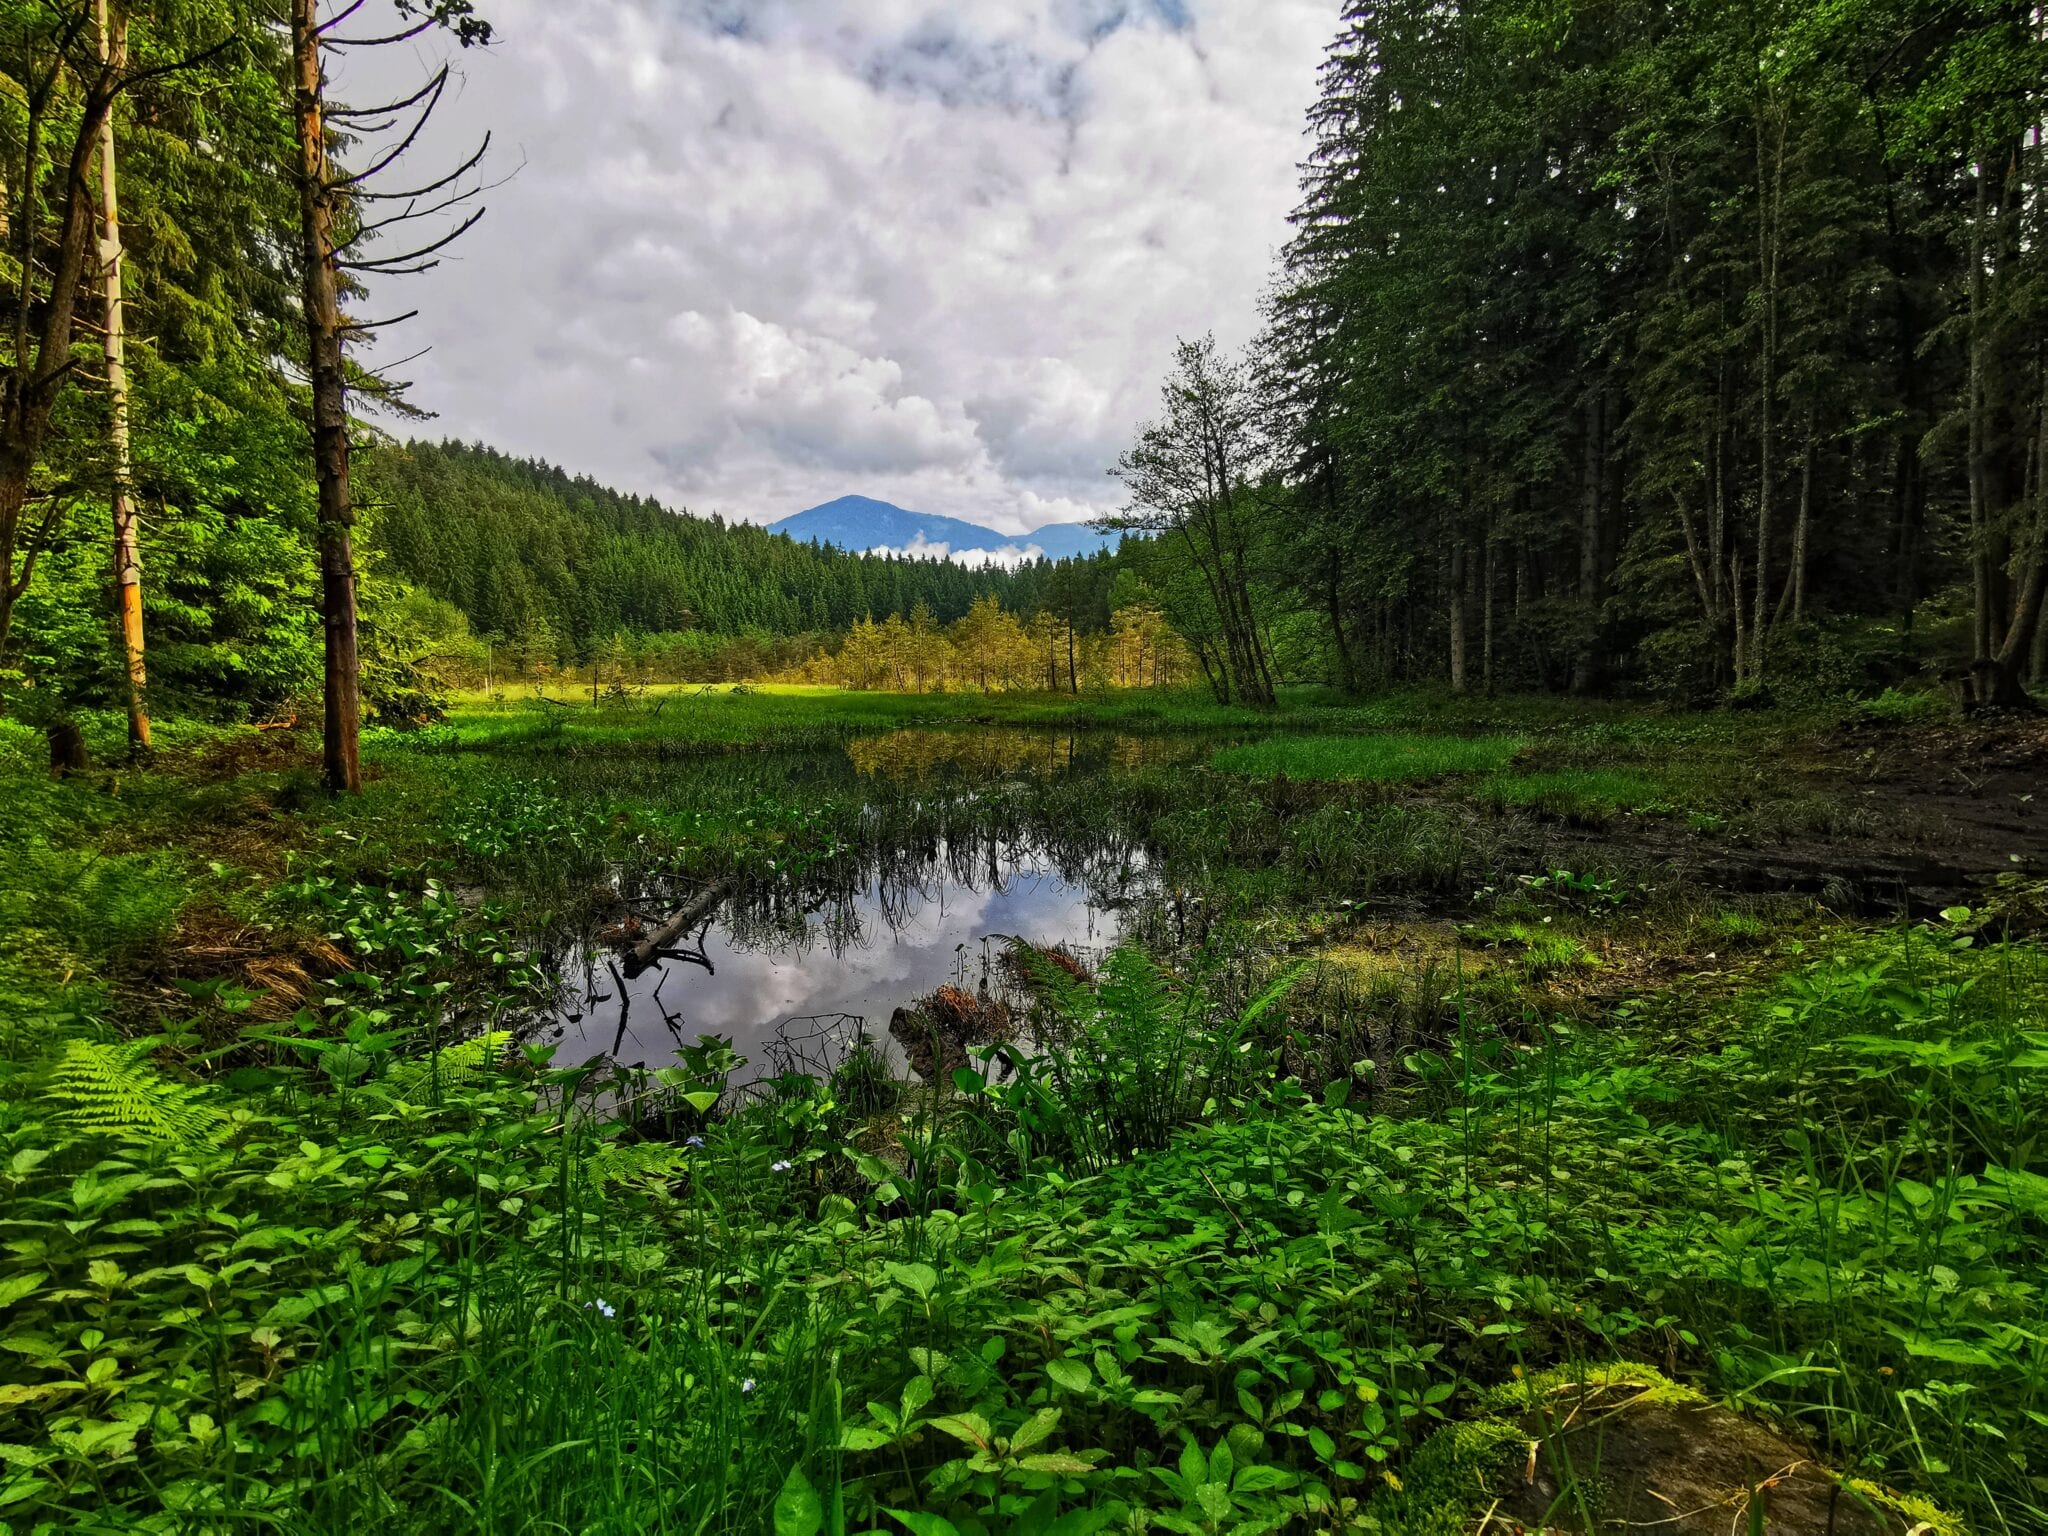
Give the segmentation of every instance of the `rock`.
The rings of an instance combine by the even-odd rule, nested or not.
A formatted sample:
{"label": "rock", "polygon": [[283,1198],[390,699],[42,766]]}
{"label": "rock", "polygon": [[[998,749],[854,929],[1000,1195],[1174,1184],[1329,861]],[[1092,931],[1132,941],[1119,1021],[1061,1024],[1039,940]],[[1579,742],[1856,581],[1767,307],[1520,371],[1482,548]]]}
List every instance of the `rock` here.
{"label": "rock", "polygon": [[1921,1501],[1839,1473],[1818,1459],[1813,1449],[1781,1432],[1727,1410],[1643,1366],[1619,1363],[1575,1374],[1558,1370],[1489,1393],[1485,1417],[1440,1429],[1418,1454],[1399,1490],[1383,1493],[1372,1504],[1381,1528],[1391,1534],[1445,1529],[1444,1513],[1455,1506],[1457,1529],[1509,1534],[1592,1529],[1654,1529],[1662,1536],[1720,1536],[1759,1528],[1769,1536],[1963,1536],[1963,1526]]}

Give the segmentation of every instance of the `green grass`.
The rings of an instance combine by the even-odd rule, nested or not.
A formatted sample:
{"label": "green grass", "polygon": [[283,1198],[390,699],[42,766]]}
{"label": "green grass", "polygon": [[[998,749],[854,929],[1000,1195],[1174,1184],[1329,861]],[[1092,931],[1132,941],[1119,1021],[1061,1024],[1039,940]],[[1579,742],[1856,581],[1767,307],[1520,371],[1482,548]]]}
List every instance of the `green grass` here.
{"label": "green grass", "polygon": [[[16,1519],[107,1529],[263,1514],[305,1531],[767,1530],[779,1495],[791,1526],[808,1488],[857,1529],[898,1529],[890,1509],[996,1530],[1007,1499],[1067,1514],[1314,1523],[1410,1472],[1439,1427],[1492,1412],[1516,1372],[1650,1357],[1711,1392],[1771,1410],[1840,1468],[1932,1498],[1984,1529],[2027,1529],[2042,1438],[2024,1410],[2040,1398],[2042,1155],[2030,1121],[2042,1069],[2022,1033],[2048,997],[2048,958],[2035,948],[1960,949],[1918,934],[1872,940],[1722,1005],[1699,1033],[1728,1042],[1694,1057],[1670,1052],[1654,1015],[1622,1030],[1509,1042],[1461,1010],[1461,1034],[1386,1065],[1371,1114],[1276,1076],[1285,1023],[1129,963],[1092,990],[1069,989],[1062,1053],[955,1097],[864,1118],[812,1083],[706,1119],[677,1082],[668,1139],[617,1139],[603,1120],[561,1115],[564,1078],[470,1069],[426,1093],[389,1036],[422,983],[489,970],[488,942],[458,963],[454,907],[329,891],[337,922],[394,939],[363,962],[388,977],[376,1013],[329,1021],[359,1043],[346,1065],[281,1051],[265,1087],[211,1083],[160,1049],[154,1065],[109,1065],[91,1116],[17,1086],[0,1129],[13,1213],[44,1235],[4,1257],[18,1452],[0,1484]],[[124,1135],[103,1127],[133,1100],[157,1103]],[[210,1126],[181,1135],[170,1111]]]}
{"label": "green grass", "polygon": [[1613,769],[1571,769],[1555,771],[1499,774],[1486,779],[1474,793],[1496,806],[1538,810],[1547,814],[1576,818],[1603,819],[1624,814],[1669,807],[1669,793],[1664,785],[1638,772]]}
{"label": "green grass", "polygon": [[[623,705],[592,707],[587,698],[554,705],[521,696],[498,702],[464,698],[451,712],[447,746],[473,748],[589,748],[654,752],[746,746],[806,745],[851,733],[927,725],[999,725],[1139,731],[1243,730],[1269,727],[1282,715],[1245,707],[1216,705],[1206,694],[1137,691],[1077,696],[1054,693],[955,693],[922,695],[781,686],[736,690],[704,686],[655,691]],[[1349,717],[1350,710],[1306,701],[1290,706],[1283,716],[1334,725]]]}
{"label": "green grass", "polygon": [[1861,714],[1870,720],[1893,725],[1911,725],[1926,724],[1947,717],[1951,712],[1949,701],[1940,695],[1927,692],[1910,692],[1888,686],[1882,693],[1861,702],[1857,707]]}
{"label": "green grass", "polygon": [[1456,774],[1492,772],[1505,766],[1524,745],[1520,737],[1501,735],[1465,737],[1388,731],[1369,735],[1287,736],[1252,742],[1220,751],[1210,761],[1218,771],[1258,778],[1286,777],[1314,781],[1416,782]]}

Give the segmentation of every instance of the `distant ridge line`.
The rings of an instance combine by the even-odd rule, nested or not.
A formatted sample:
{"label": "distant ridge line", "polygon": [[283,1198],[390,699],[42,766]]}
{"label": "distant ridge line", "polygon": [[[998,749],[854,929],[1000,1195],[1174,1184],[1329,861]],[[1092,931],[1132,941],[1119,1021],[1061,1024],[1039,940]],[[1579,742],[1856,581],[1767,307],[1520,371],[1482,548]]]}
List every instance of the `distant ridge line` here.
{"label": "distant ridge line", "polygon": [[830,545],[850,551],[942,546],[948,553],[1039,550],[1045,558],[1056,559],[1088,555],[1115,547],[1118,536],[1097,531],[1084,523],[1053,523],[1011,536],[959,518],[915,512],[872,498],[848,494],[766,525],[770,532],[786,534],[800,541]]}

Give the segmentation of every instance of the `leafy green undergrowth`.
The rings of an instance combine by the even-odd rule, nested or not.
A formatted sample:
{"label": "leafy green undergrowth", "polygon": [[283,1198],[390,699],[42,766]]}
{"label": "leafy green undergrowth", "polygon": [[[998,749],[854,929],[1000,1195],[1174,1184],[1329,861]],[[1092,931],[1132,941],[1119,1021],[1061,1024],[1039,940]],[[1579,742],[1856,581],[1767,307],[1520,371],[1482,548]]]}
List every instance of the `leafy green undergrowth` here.
{"label": "leafy green undergrowth", "polygon": [[0,1116],[8,1233],[0,1290],[10,1306],[0,1396],[10,1411],[0,1505],[19,1528],[737,1531],[1367,1530],[1435,1427],[1484,1411],[1484,1390],[1521,1370],[1635,1357],[1782,1420],[1843,1471],[1922,1493],[1991,1529],[2022,1529],[2042,1507],[2048,1174],[2035,1112],[2048,1076],[2042,952],[1919,933],[1871,941],[1726,1007],[1710,1054],[1669,1055],[1651,1010],[1617,1033],[1479,1024],[1370,1067],[1376,1114],[1283,1077],[1285,977],[1241,1011],[1130,953],[1093,985],[1048,985],[1047,1054],[1004,1058],[892,1109],[842,1083],[783,1078],[747,1100],[727,1093],[716,1049],[656,1076],[609,1085],[499,1034],[541,983],[491,913],[315,875],[293,894],[359,962],[288,1024],[246,1025],[247,995],[214,987],[164,1036],[120,1045],[89,1019],[26,1021],[12,1032]]}
{"label": "leafy green undergrowth", "polygon": [[1507,764],[1524,745],[1519,737],[1500,735],[1466,737],[1383,731],[1369,735],[1283,736],[1224,749],[1213,757],[1210,765],[1223,772],[1268,779],[1280,775],[1303,780],[1412,782],[1458,773],[1493,772]]}

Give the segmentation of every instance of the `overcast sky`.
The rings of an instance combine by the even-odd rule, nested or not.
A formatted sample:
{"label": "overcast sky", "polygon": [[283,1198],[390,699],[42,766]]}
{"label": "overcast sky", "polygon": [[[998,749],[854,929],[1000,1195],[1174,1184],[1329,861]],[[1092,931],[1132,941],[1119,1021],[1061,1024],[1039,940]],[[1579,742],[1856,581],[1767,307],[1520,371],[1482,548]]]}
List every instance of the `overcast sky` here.
{"label": "overcast sky", "polygon": [[[486,442],[703,512],[767,521],[850,492],[1013,530],[1102,513],[1120,500],[1106,471],[1153,408],[1174,338],[1212,329],[1230,345],[1249,338],[1291,203],[1316,64],[1336,25],[1336,0],[487,0],[498,42],[460,57],[461,91],[413,162],[424,173],[487,126],[494,135],[490,213],[435,272],[381,286],[372,310],[421,309],[381,345],[382,357],[433,348],[403,371],[438,419],[417,430]],[[344,67],[340,89],[355,98],[424,66],[431,51],[383,50],[373,64]]]}

